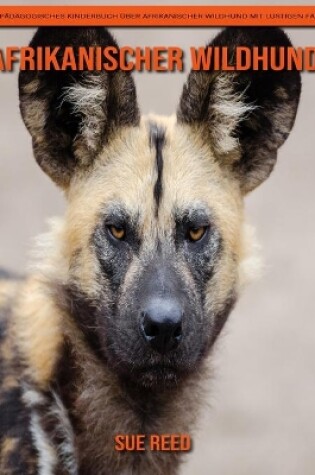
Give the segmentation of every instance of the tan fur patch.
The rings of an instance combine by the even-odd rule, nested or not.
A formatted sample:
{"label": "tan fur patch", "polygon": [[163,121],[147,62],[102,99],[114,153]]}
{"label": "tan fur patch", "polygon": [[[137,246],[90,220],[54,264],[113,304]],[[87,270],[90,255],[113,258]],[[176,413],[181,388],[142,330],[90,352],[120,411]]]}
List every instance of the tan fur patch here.
{"label": "tan fur patch", "polygon": [[26,364],[30,375],[40,387],[45,388],[51,377],[58,353],[58,349],[62,342],[62,330],[61,323],[62,319],[60,314],[57,310],[47,288],[40,279],[36,277],[28,280],[22,290],[20,298],[15,310],[14,326],[13,327],[17,344],[22,358]]}
{"label": "tan fur patch", "polygon": [[18,443],[19,442],[17,438],[5,437],[0,446],[0,472],[2,475],[6,475],[6,474],[11,472],[6,471],[11,454],[13,454],[17,447]]}
{"label": "tan fur patch", "polygon": [[19,283],[15,281],[11,280],[4,279],[0,279],[0,308],[5,306],[13,297],[18,289]]}

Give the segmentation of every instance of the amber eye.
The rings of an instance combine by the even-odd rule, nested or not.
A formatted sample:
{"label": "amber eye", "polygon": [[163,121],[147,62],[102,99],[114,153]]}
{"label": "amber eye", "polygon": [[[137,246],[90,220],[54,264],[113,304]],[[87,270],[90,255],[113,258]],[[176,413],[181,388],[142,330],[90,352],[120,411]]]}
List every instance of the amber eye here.
{"label": "amber eye", "polygon": [[205,226],[201,226],[203,227],[194,228],[190,228],[188,231],[188,237],[190,241],[196,242],[200,240],[204,235],[206,231],[207,227]]}
{"label": "amber eye", "polygon": [[111,225],[110,227],[109,225],[109,230],[113,237],[118,240],[123,240],[125,237],[126,233],[125,229],[121,227],[121,228]]}

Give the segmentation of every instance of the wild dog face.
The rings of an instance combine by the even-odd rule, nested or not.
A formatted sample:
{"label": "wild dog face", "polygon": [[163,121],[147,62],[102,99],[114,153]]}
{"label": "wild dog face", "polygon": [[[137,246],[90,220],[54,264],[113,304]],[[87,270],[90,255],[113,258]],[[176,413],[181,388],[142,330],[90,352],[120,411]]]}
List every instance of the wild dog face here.
{"label": "wild dog face", "polygon": [[[32,136],[35,157],[39,164],[66,193],[68,205],[63,232],[63,256],[68,274],[61,279],[62,290],[66,297],[69,311],[94,351],[114,370],[142,385],[170,384],[198,369],[219,333],[237,297],[241,263],[244,256],[242,197],[268,177],[275,163],[278,149],[288,135],[294,123],[300,92],[300,79],[297,71],[191,72],[183,91],[176,118],[151,117],[140,119],[134,84],[130,75],[119,70],[115,72],[22,72],[20,76],[20,96],[22,117]],[[109,46],[117,44],[104,28],[39,29],[31,45]],[[228,28],[215,38],[212,44],[229,46],[232,64],[234,46],[290,46],[289,40],[279,28]]]}

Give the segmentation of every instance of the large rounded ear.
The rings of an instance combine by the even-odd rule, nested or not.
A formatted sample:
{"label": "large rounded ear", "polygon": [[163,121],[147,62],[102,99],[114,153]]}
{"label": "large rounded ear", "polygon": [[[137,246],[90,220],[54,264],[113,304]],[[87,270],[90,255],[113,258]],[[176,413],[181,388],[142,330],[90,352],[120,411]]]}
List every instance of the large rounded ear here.
{"label": "large rounded ear", "polygon": [[[271,172],[276,161],[277,151],[287,137],[294,123],[300,95],[301,83],[299,71],[286,69],[279,71],[272,70],[270,66],[267,70],[227,71],[215,71],[211,69],[204,71],[191,71],[181,97],[177,116],[179,122],[192,125],[200,125],[203,137],[209,141],[218,159],[232,166],[240,181],[241,187],[244,193],[253,189],[267,178]],[[235,50],[236,46],[257,47],[260,55],[264,46],[273,46],[278,56],[280,46],[288,47],[292,46],[286,34],[279,28],[249,27],[239,28],[231,27],[222,31],[208,46],[227,47],[230,66],[235,64]]]}
{"label": "large rounded ear", "polygon": [[[88,167],[109,138],[114,129],[125,126],[136,126],[139,122],[139,114],[134,83],[129,73],[116,70],[112,72],[103,71],[78,71],[68,68],[63,71],[54,70],[40,71],[21,71],[19,79],[20,109],[26,126],[32,136],[34,155],[41,168],[60,186],[67,187],[75,170],[79,168]],[[30,44],[32,48],[43,47],[60,47],[56,57],[60,61],[64,54],[65,48],[71,46],[77,59],[79,47],[118,47],[114,39],[105,28],[48,27],[38,29]]]}

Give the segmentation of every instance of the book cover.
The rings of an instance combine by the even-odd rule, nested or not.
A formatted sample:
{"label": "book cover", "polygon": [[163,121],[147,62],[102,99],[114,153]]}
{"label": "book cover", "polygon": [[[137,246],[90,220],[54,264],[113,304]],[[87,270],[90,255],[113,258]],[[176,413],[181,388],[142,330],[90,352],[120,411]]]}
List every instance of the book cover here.
{"label": "book cover", "polygon": [[63,5],[32,1],[0,6],[0,474],[43,475],[246,475],[310,475],[314,473],[314,323],[313,286],[314,196],[315,10],[314,4],[244,4],[173,2],[152,3],[124,1],[125,5],[77,2]]}

